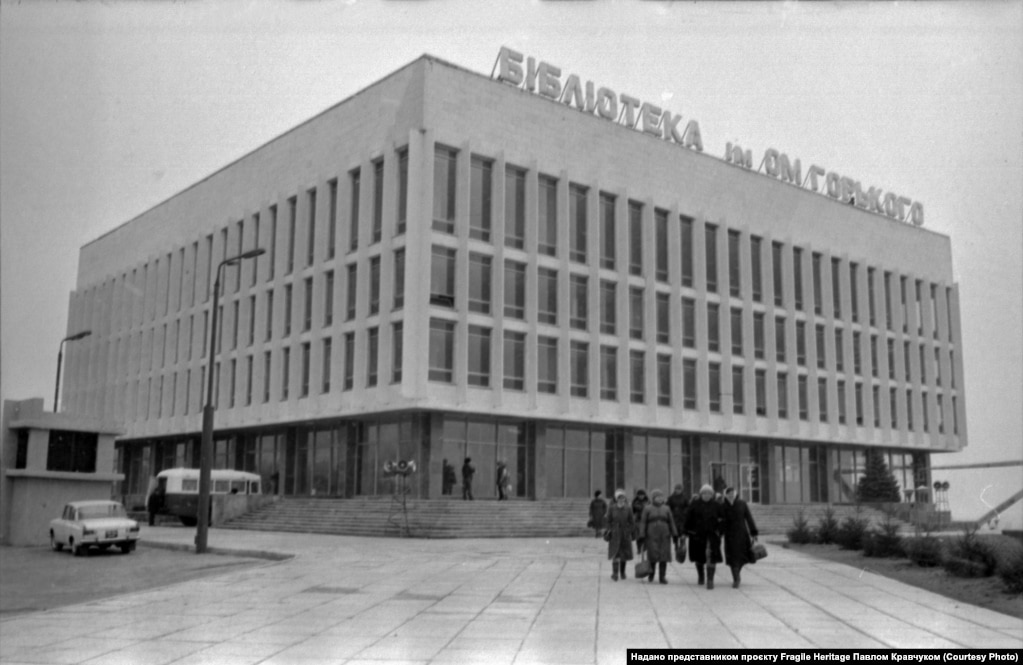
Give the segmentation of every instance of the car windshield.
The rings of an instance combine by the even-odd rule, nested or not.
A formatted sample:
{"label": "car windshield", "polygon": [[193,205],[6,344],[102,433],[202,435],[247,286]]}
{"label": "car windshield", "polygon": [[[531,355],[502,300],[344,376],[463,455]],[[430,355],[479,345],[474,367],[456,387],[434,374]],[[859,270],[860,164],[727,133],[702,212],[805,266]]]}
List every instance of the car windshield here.
{"label": "car windshield", "polygon": [[126,512],[122,504],[112,503],[103,505],[85,506],[78,508],[78,519],[88,519],[118,517],[126,517]]}

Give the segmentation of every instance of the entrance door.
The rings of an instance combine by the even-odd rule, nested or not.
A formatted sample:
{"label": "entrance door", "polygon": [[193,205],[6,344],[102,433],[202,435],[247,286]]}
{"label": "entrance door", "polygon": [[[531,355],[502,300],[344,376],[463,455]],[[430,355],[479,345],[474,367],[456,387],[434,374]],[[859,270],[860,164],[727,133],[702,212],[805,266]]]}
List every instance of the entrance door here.
{"label": "entrance door", "polygon": [[742,499],[749,503],[760,504],[760,482],[759,465],[755,464],[740,464],[740,474],[739,494]]}

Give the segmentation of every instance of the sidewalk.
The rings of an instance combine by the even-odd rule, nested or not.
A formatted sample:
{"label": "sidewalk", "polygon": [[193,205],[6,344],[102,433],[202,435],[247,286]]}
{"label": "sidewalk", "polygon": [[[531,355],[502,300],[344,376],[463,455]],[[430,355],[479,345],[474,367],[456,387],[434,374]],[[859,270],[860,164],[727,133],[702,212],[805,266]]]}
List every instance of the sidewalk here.
{"label": "sidewalk", "polygon": [[[542,540],[416,540],[285,534],[211,529],[209,543],[212,550],[294,554],[293,559],[269,561],[257,568],[0,621],[0,662],[209,665],[381,663],[625,663],[625,648],[831,647],[891,648],[1023,647],[1023,621],[940,597],[851,567],[822,561],[768,544],[769,558],[743,570],[743,586],[735,591],[724,567],[714,591],[696,587],[693,564],[669,566],[668,586],[632,580],[612,582],[604,541],[586,538]],[[191,547],[195,530],[169,527],[144,528],[142,539],[154,546]]]}

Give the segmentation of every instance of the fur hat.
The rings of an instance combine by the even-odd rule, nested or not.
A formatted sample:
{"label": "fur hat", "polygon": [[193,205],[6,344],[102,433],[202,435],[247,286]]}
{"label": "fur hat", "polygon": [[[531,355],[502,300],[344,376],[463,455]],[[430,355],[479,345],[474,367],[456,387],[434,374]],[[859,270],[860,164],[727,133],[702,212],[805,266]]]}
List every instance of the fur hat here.
{"label": "fur hat", "polygon": [[704,484],[700,489],[699,493],[701,494],[706,493],[704,492],[711,493],[713,496],[714,492],[713,487],[709,484]]}

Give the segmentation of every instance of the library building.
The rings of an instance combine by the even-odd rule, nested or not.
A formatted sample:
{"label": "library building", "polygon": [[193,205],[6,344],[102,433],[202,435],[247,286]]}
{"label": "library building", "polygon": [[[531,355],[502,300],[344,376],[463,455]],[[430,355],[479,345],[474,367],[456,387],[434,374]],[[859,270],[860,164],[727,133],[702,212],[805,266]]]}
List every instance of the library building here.
{"label": "library building", "polygon": [[[66,348],[63,409],[119,424],[115,471],[126,474],[119,494],[143,502],[152,476],[169,467],[198,467],[207,371],[214,372],[214,466],[261,473],[267,490],[282,496],[391,496],[396,484],[384,463],[413,460],[417,470],[406,480],[414,499],[460,499],[460,470],[465,457],[474,460],[476,498],[496,498],[498,464],[508,470],[513,500],[580,499],[601,491],[734,486],[751,504],[851,503],[869,449],[880,451],[907,501],[930,482],[931,453],[959,451],[967,444],[959,308],[949,238],[923,227],[923,205],[768,149],[761,165],[739,146],[705,147],[698,122],[507,48],[501,48],[490,77],[425,55],[80,248],[77,287],[70,296],[68,332],[93,331]],[[219,273],[222,288],[215,313],[213,287]],[[259,247],[263,255],[231,261]]]}

